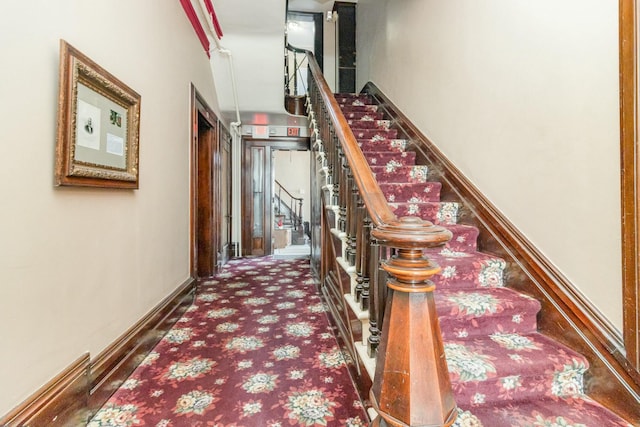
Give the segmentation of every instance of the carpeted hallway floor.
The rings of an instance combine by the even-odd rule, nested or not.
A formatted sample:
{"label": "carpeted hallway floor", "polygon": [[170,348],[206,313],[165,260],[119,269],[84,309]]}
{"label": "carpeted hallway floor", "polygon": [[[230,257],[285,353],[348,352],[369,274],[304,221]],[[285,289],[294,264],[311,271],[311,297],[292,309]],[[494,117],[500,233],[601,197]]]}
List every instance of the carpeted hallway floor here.
{"label": "carpeted hallway floor", "polygon": [[214,280],[205,283],[199,288],[195,302],[121,387],[89,422],[89,427],[122,426],[176,426],[259,427],[272,426],[364,426],[369,422],[348,373],[345,362],[329,326],[325,311],[310,274],[309,261],[304,259],[282,260],[265,257],[232,260]]}

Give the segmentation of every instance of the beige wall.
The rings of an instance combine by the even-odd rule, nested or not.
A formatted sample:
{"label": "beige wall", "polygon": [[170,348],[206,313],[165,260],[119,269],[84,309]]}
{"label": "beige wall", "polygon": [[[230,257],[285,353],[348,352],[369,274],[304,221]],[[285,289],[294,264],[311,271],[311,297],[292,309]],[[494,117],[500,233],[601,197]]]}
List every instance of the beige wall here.
{"label": "beige wall", "polygon": [[359,0],[357,21],[358,88],[369,80],[374,81],[479,188],[570,280],[618,329],[622,326],[619,166],[618,73],[618,2],[595,0],[497,0],[448,2],[433,0],[376,1]]}
{"label": "beige wall", "polygon": [[[189,86],[192,81],[214,109],[218,108],[208,61],[178,1],[128,0],[97,1],[71,0],[37,0],[26,2],[4,2],[0,9],[0,115],[2,148],[0,159],[0,334],[0,415],[7,412],[86,351],[96,355],[184,281],[189,274]],[[135,191],[99,189],[57,188],[53,184],[56,123],[59,41],[62,37],[142,95],[140,139],[140,189]]]}

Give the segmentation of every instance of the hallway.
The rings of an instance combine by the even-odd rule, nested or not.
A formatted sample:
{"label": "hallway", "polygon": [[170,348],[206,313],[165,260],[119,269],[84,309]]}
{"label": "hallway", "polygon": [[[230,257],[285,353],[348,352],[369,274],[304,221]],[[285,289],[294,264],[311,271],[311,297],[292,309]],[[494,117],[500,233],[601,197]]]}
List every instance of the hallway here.
{"label": "hallway", "polygon": [[121,426],[279,426],[290,425],[365,426],[367,419],[325,314],[325,309],[311,277],[308,259],[280,260],[269,257],[232,259],[217,276],[199,286],[194,303],[127,380],[88,424],[92,427]]}

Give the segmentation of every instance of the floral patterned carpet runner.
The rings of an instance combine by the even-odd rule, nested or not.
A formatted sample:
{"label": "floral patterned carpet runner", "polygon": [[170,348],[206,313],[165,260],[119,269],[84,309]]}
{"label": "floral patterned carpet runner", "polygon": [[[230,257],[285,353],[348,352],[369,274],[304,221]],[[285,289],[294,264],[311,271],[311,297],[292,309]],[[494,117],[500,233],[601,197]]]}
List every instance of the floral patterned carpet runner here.
{"label": "floral patterned carpet runner", "polygon": [[457,223],[459,203],[440,201],[441,183],[429,181],[427,166],[415,164],[415,153],[407,150],[410,145],[406,140],[398,139],[398,133],[368,95],[338,94],[336,98],[387,200],[397,216],[417,216],[450,229],[454,238],[444,246],[427,250],[427,255],[441,266],[442,272],[433,278],[436,285],[435,297],[452,385],[460,415],[454,426],[465,427],[505,427],[510,426],[543,427],[629,426],[630,425],[583,394],[583,375],[589,367],[586,359],[568,348],[538,333],[536,319],[540,306],[538,301],[505,287],[504,277],[505,261],[490,254],[477,251],[478,228]]}
{"label": "floral patterned carpet runner", "polygon": [[325,311],[310,274],[309,261],[304,259],[282,260],[264,257],[231,261],[215,279],[200,285],[194,303],[122,386],[96,414],[89,424],[90,427],[123,426],[149,426],[160,427],[177,426],[256,427],[305,426],[363,426],[369,423],[345,365],[345,361],[329,326]]}

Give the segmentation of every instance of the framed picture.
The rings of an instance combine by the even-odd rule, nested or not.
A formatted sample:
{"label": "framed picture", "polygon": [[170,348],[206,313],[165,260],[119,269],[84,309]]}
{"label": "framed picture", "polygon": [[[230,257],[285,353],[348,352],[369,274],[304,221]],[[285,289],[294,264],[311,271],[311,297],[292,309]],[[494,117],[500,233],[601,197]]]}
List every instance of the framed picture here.
{"label": "framed picture", "polygon": [[61,39],[60,52],[60,76],[57,129],[56,160],[56,185],[67,185],[137,189],[139,172],[139,151],[140,95],[105,70],[65,41]]}

